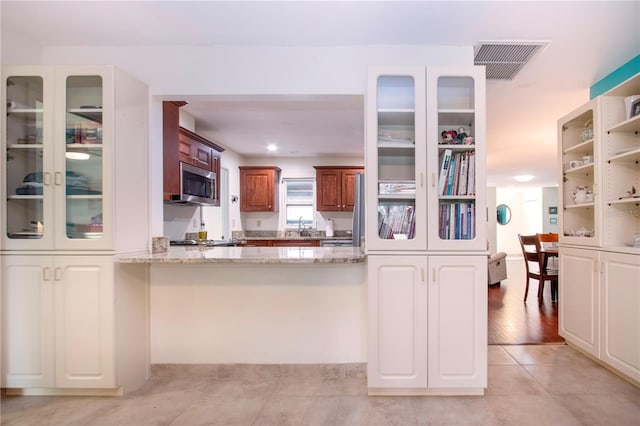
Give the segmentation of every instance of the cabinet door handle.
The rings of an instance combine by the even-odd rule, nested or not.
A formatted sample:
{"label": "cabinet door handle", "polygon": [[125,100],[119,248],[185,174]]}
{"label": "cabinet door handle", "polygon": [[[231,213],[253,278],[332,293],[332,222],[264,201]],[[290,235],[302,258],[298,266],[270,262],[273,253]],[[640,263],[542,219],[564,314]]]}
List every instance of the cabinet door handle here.
{"label": "cabinet door handle", "polygon": [[43,270],[43,280],[46,281],[50,281],[51,279],[51,272],[49,267],[45,267]]}
{"label": "cabinet door handle", "polygon": [[61,281],[62,279],[62,269],[60,268],[55,268],[54,279],[56,281]]}
{"label": "cabinet door handle", "polygon": [[51,183],[51,175],[49,172],[45,172],[43,175],[43,183],[45,186],[49,186]]}
{"label": "cabinet door handle", "polygon": [[436,280],[436,270],[434,267],[432,270],[432,280],[435,284]]}
{"label": "cabinet door handle", "polygon": [[55,185],[62,185],[62,176],[61,172],[55,172],[54,177],[54,181]]}
{"label": "cabinet door handle", "polygon": [[425,283],[425,278],[424,269],[423,267],[420,268],[421,274],[421,282]]}
{"label": "cabinet door handle", "polygon": [[423,188],[424,186],[424,175],[421,171],[420,176],[420,187]]}

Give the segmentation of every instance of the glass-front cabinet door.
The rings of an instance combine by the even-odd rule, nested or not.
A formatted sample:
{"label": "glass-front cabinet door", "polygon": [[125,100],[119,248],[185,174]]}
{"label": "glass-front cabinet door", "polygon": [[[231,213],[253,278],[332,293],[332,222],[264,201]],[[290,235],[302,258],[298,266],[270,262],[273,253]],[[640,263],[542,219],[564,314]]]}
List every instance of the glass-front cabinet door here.
{"label": "glass-front cabinet door", "polygon": [[51,173],[53,166],[53,122],[54,118],[53,93],[51,82],[52,74],[45,72],[41,68],[25,67],[13,72],[3,72],[3,78],[5,98],[3,104],[5,124],[2,139],[3,152],[2,169],[4,174],[3,197],[6,201],[3,205],[3,250],[8,244],[17,249],[35,247],[45,248],[52,243],[54,237],[53,206],[53,177]]}
{"label": "glass-front cabinet door", "polygon": [[485,160],[486,145],[484,124],[485,96],[485,80],[484,69],[479,67],[450,68],[438,67],[427,69],[427,139],[430,180],[429,213],[429,249],[442,250],[479,250],[486,249],[486,183]]}
{"label": "glass-front cabinet door", "polygon": [[60,158],[64,163],[58,169],[65,174],[55,177],[65,183],[59,187],[62,201],[60,213],[64,219],[63,240],[98,239],[103,238],[103,168],[103,78],[99,75],[69,75],[64,77],[64,95],[65,107],[59,111],[64,111],[64,159]]}
{"label": "glass-front cabinet door", "polygon": [[104,229],[105,217],[103,197],[109,186],[105,179],[105,142],[110,136],[105,123],[110,117],[103,117],[104,105],[112,101],[105,89],[105,76],[100,73],[71,73],[64,68],[35,67],[8,67],[3,70],[3,81],[5,85],[5,100],[3,104],[5,123],[2,141],[5,154],[3,160],[4,182],[3,249],[43,249],[104,249],[110,247],[111,241]]}
{"label": "glass-front cabinet door", "polygon": [[366,159],[367,183],[367,248],[373,250],[425,250],[427,233],[425,180],[426,176],[426,128],[425,69],[421,67],[373,67],[369,69],[367,95],[367,151]]}

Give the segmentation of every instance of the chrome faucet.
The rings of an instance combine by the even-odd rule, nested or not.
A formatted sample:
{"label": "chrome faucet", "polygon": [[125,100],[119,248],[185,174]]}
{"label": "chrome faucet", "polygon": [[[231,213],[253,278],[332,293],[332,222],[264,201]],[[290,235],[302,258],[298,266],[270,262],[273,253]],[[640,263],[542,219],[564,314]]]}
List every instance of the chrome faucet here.
{"label": "chrome faucet", "polygon": [[298,224],[298,232],[300,236],[302,234],[302,230],[304,226],[304,220],[303,216],[300,216]]}

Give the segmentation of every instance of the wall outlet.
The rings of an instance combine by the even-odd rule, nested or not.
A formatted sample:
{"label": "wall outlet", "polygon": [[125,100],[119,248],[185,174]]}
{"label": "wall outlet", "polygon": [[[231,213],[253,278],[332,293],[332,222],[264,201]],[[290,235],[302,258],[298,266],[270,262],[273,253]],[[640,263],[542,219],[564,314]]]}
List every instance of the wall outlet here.
{"label": "wall outlet", "polygon": [[198,220],[197,218],[193,218],[192,223],[193,228],[198,228],[199,226]]}
{"label": "wall outlet", "polygon": [[256,224],[258,228],[261,227],[261,220],[257,220]]}

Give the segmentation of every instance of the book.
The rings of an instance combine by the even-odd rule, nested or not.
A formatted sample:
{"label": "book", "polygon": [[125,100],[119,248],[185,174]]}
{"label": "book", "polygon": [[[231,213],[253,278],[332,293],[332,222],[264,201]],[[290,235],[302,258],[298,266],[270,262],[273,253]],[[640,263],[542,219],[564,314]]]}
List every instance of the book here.
{"label": "book", "polygon": [[438,190],[438,194],[444,195],[444,191],[448,175],[448,172],[450,164],[452,152],[449,148],[443,151],[441,158],[441,166],[440,170]]}

